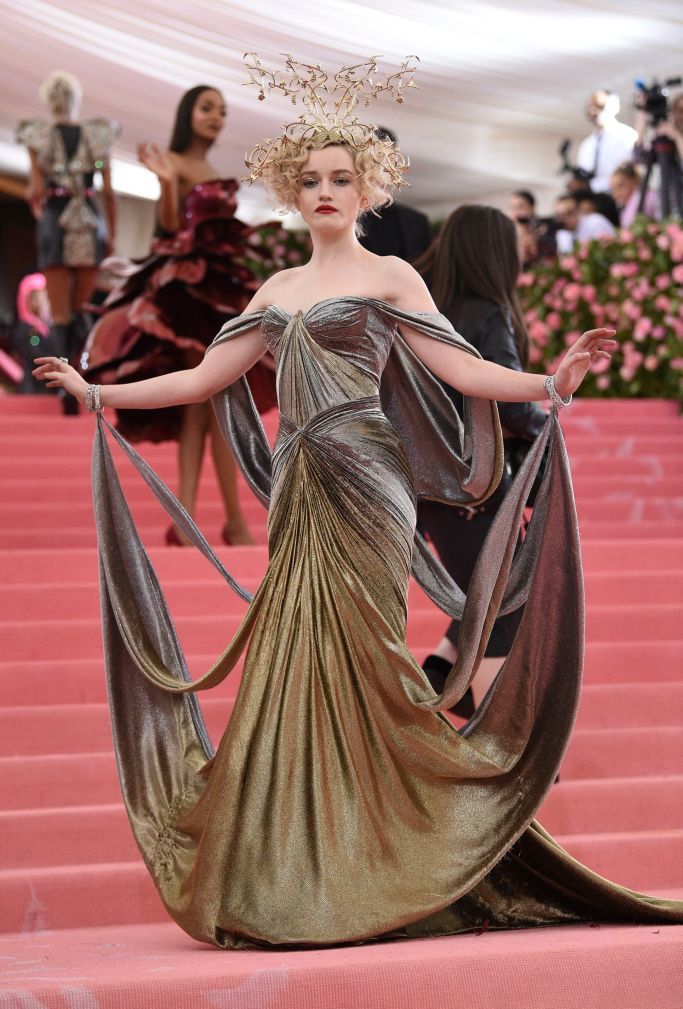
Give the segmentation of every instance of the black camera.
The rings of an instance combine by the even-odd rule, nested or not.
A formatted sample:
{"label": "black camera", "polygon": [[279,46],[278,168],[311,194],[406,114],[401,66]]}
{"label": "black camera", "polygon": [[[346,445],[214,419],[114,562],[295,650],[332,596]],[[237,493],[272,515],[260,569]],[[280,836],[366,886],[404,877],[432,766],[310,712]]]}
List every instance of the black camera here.
{"label": "black camera", "polygon": [[636,106],[649,114],[651,126],[656,126],[667,119],[668,113],[668,87],[680,85],[682,81],[681,77],[667,79],[661,84],[655,79],[651,85],[647,86],[643,79],[636,79],[635,85],[641,96],[636,101]]}
{"label": "black camera", "polygon": [[575,181],[583,182],[588,187],[592,178],[594,177],[594,172],[590,172],[571,163],[569,159],[569,151],[571,146],[571,142],[568,138],[561,142],[558,152],[561,160],[561,166],[557,174],[570,174]]}

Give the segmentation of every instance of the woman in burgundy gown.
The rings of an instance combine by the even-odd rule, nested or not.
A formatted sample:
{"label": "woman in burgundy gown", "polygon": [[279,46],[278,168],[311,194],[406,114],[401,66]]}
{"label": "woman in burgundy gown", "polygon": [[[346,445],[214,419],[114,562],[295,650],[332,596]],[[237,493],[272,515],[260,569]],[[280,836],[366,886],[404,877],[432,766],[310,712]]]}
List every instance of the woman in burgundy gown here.
{"label": "woman in burgundy gown", "polygon": [[[90,381],[123,383],[197,365],[220,326],[243,311],[260,283],[245,261],[259,256],[259,246],[248,244],[253,230],[235,217],[238,183],[233,179],[221,179],[207,159],[210,149],[224,126],[226,107],[221,93],[202,84],[185,93],[179,104],[169,151],[163,152],[151,144],[139,147],[139,158],[160,180],[161,194],[158,206],[159,233],[147,260],[122,271],[122,283],[105,302],[105,311],[89,336],[83,363]],[[235,464],[208,403],[194,403],[184,407],[153,411],[119,410],[117,427],[130,441],[178,439],[179,487],[177,495],[189,513],[194,515],[200,472],[208,438],[226,513],[222,534],[224,542],[240,544],[252,542],[238,499]],[[264,411],[275,403],[274,375],[267,364],[257,364],[248,377],[258,407]],[[167,531],[166,542],[176,545],[185,541],[174,525]]]}

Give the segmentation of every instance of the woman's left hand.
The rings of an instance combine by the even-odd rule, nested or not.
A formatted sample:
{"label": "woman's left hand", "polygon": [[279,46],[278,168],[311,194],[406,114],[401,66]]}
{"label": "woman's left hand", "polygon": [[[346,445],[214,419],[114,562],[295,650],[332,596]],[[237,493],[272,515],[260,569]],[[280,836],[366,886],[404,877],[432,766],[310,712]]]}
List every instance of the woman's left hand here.
{"label": "woman's left hand", "polygon": [[574,393],[580,386],[591,365],[602,359],[611,360],[611,353],[618,345],[614,339],[615,331],[610,329],[601,328],[585,332],[567,352],[555,373],[554,382],[556,390],[563,399]]}

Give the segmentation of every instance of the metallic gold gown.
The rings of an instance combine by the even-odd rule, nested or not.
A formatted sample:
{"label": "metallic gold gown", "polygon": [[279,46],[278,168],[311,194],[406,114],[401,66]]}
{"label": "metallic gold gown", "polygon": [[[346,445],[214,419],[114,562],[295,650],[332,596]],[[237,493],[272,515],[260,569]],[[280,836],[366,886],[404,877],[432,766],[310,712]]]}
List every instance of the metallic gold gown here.
{"label": "metallic gold gown", "polygon": [[[321,945],[387,937],[452,933],[482,926],[512,927],[592,920],[683,921],[683,905],[635,894],[597,876],[568,856],[532,819],[557,773],[575,716],[583,655],[583,597],[576,517],[562,432],[553,414],[496,516],[466,599],[415,532],[416,494],[459,505],[484,499],[500,479],[501,438],[495,403],[466,399],[463,420],[400,335],[400,323],[475,355],[441,315],[404,313],[381,301],[348,296],[328,299],[292,316],[275,306],[227,323],[213,347],[259,324],[277,365],[280,428],[272,455],[244,380],[214,399],[220,422],[252,487],[269,508],[269,568],[233,640],[206,675],[192,684],[162,594],[122,496],[100,420],[92,468],[100,548],[104,641],[115,745],[124,800],[140,850],[170,915],[193,937],[223,947]],[[459,658],[439,699],[405,645],[406,603],[411,571],[434,601],[462,622]],[[460,732],[441,713],[465,691],[483,653],[494,618],[528,602],[509,657],[482,706]],[[244,672],[231,719],[214,754],[193,692],[222,681],[245,648]],[[112,432],[172,516],[245,600],[251,596],[237,585],[169,491],[123,439]],[[528,488],[548,444],[550,461],[524,545],[514,550]]]}

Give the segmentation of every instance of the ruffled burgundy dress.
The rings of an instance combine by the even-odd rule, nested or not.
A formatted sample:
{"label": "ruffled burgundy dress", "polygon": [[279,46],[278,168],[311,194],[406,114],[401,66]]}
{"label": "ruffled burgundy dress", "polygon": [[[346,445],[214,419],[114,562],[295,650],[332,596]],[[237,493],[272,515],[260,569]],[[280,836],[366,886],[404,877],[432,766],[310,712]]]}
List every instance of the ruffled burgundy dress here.
{"label": "ruffled burgundy dress", "polygon": [[[195,185],[181,203],[181,225],[174,234],[154,239],[150,258],[118,271],[122,282],[105,301],[103,313],[89,335],[83,359],[84,374],[89,381],[101,383],[122,383],[157,376],[187,367],[194,352],[199,360],[225,322],[243,312],[261,282],[249,267],[247,262],[271,256],[264,246],[250,241],[256,231],[235,217],[238,183],[233,179],[217,179]],[[118,410],[118,428],[129,440],[157,442],[179,438],[183,407],[154,410]],[[259,412],[265,412],[276,404],[274,371],[259,362],[247,375]]]}

